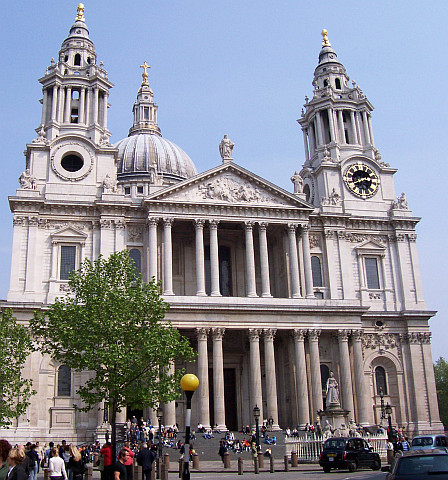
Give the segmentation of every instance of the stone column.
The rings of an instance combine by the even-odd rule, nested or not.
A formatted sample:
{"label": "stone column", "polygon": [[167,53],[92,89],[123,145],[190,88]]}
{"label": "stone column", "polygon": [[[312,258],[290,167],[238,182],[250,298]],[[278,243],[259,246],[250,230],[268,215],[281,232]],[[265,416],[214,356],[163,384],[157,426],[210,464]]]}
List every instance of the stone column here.
{"label": "stone column", "polygon": [[305,284],[306,294],[306,298],[314,298],[314,294],[312,274],[311,258],[309,238],[309,227],[306,223],[301,226],[302,237],[303,241],[302,240],[304,263]]}
{"label": "stone column", "polygon": [[358,140],[356,124],[355,119],[355,113],[354,111],[350,111],[351,127],[352,132],[353,136],[353,143],[357,144],[361,143]]}
{"label": "stone column", "polygon": [[253,238],[253,222],[247,221],[245,223],[245,234],[246,256],[246,268],[247,290],[247,297],[257,297],[256,288],[255,263],[254,253]]}
{"label": "stone column", "polygon": [[201,219],[194,220],[195,232],[195,248],[196,272],[196,284],[197,296],[206,296],[205,283],[205,261],[204,252],[203,229],[205,220]]}
{"label": "stone column", "polygon": [[415,297],[417,303],[424,303],[423,290],[422,281],[419,264],[419,260],[416,243],[417,235],[414,233],[407,235],[409,243],[410,252],[411,258],[411,269],[415,287]]}
{"label": "stone column", "polygon": [[264,419],[262,394],[261,371],[260,353],[259,344],[260,330],[256,329],[249,329],[248,336],[249,334],[250,352],[250,398],[251,404],[249,407],[250,412],[257,405],[260,409],[260,418]]}
{"label": "stone column", "polygon": [[343,112],[342,110],[338,110],[338,119],[339,127],[340,141],[341,145],[342,143],[346,143],[345,134],[344,124],[343,119]]}
{"label": "stone column", "polygon": [[353,398],[352,381],[350,363],[348,341],[348,330],[338,330],[337,334],[338,338],[339,352],[340,378],[340,384],[342,396],[341,407],[350,411],[349,415],[349,419],[354,419],[355,417]]}
{"label": "stone column", "polygon": [[354,361],[354,366],[356,394],[358,417],[358,422],[362,425],[370,425],[371,416],[369,413],[371,409],[372,405],[371,406],[372,401],[369,397],[368,389],[364,372],[364,363],[362,351],[362,330],[352,330],[352,337]]}
{"label": "stone column", "polygon": [[115,251],[121,251],[125,249],[126,245],[125,232],[126,224],[124,219],[117,219],[114,221],[115,225]]}
{"label": "stone column", "polygon": [[306,129],[302,129],[303,135],[304,144],[305,152],[305,156],[306,162],[304,163],[308,163],[310,159],[309,145],[308,138],[307,130]]}
{"label": "stone column", "polygon": [[99,103],[99,89],[98,87],[94,87],[93,94],[94,94],[93,105],[93,122],[94,124],[98,124]]}
{"label": "stone column", "polygon": [[71,107],[71,92],[72,88],[69,86],[66,90],[65,110],[64,115],[64,123],[69,123],[70,121]]}
{"label": "stone column", "polygon": [[164,270],[163,295],[174,295],[173,289],[172,272],[172,228],[173,218],[163,218],[164,226]]}
{"label": "stone column", "polygon": [[34,293],[36,288],[36,268],[40,269],[38,265],[38,259],[39,259],[37,247],[38,227],[38,216],[30,216],[28,219],[28,237],[26,257],[26,265],[25,288],[25,293]]}
{"label": "stone column", "polygon": [[79,110],[79,122],[80,124],[84,124],[86,123],[85,118],[85,95],[86,89],[84,88],[82,88],[80,93]]}
{"label": "stone column", "polygon": [[209,330],[208,328],[196,328],[196,332],[198,344],[198,367],[199,389],[198,395],[199,397],[199,422],[203,424],[206,428],[210,428],[209,394],[208,360],[208,353],[207,342]]}
{"label": "stone column", "polygon": [[41,124],[44,125],[46,124],[47,115],[48,107],[48,90],[49,89],[45,88],[43,90],[43,104],[42,111]]}
{"label": "stone column", "polygon": [[211,277],[211,296],[221,296],[219,282],[219,261],[218,250],[219,252],[218,243],[218,228],[219,220],[209,220],[210,240],[210,255]]}
{"label": "stone column", "polygon": [[65,90],[63,86],[59,86],[58,91],[58,98],[57,105],[58,103],[57,119],[58,123],[62,123],[63,122],[64,110],[64,102],[65,104],[64,98]]}
{"label": "stone column", "polygon": [[369,131],[370,142],[373,148],[375,146],[373,132],[371,120],[371,115],[369,114],[367,114],[368,129]]}
{"label": "stone column", "polygon": [[355,114],[356,126],[359,143],[361,145],[363,144],[362,133],[360,123],[360,112],[356,112]]}
{"label": "stone column", "polygon": [[331,108],[329,108],[328,110],[327,108],[329,123],[330,138],[332,142],[336,142],[336,138],[334,125],[333,120],[333,112]]}
{"label": "stone column", "polygon": [[259,233],[260,255],[261,276],[262,292],[262,297],[272,297],[270,289],[269,261],[267,238],[267,223],[263,222],[259,222]]}
{"label": "stone column", "polygon": [[318,343],[321,330],[311,329],[313,330],[308,330],[308,337],[310,356],[311,382],[312,387],[313,415],[317,415],[317,411],[322,410],[323,408],[322,389],[319,348]]}
{"label": "stone column", "polygon": [[338,261],[336,258],[334,247],[335,237],[335,232],[332,230],[324,230],[325,240],[325,246],[327,258],[327,266],[329,283],[330,297],[332,299],[336,299],[339,297],[337,284],[338,276],[337,268],[338,266]]}
{"label": "stone column", "polygon": [[[176,403],[175,401],[171,401],[167,403],[163,406],[164,416],[163,421],[165,426],[172,426],[176,424]],[[175,367],[173,363],[171,363],[169,369],[169,370],[168,374],[173,375],[175,371]]]}
{"label": "stone column", "polygon": [[149,239],[148,237],[149,257],[149,267],[148,276],[150,281],[153,277],[157,282],[157,261],[158,257],[157,246],[157,232],[158,218],[152,217],[148,217]]}
{"label": "stone column", "polygon": [[55,84],[53,87],[52,99],[51,112],[51,116],[50,120],[53,121],[57,121],[57,114],[58,86]]}
{"label": "stone column", "polygon": [[225,331],[225,328],[212,328],[211,330],[213,341],[213,375],[214,397],[214,420],[219,430],[227,430],[225,419],[224,383],[223,351],[222,342]]}
{"label": "stone column", "polygon": [[316,149],[315,140],[315,135],[313,126],[310,124],[307,131],[308,131],[309,146],[310,152],[310,156],[311,158],[314,154]]}
{"label": "stone column", "polygon": [[366,144],[371,144],[371,141],[369,133],[368,122],[367,113],[368,112],[364,111],[362,113],[363,120],[364,134],[366,142]]}
{"label": "stone column", "polygon": [[300,329],[294,329],[293,333],[295,353],[296,379],[297,383],[297,401],[298,407],[299,425],[303,427],[308,423],[310,423],[310,411],[308,391],[307,375],[305,351],[304,340],[305,332],[307,331]]}
{"label": "stone column", "polygon": [[420,333],[420,338],[422,342],[422,354],[427,387],[428,405],[431,425],[433,428],[436,423],[440,425],[440,420],[436,388],[435,380],[430,341],[431,336],[430,332]]}
{"label": "stone column", "polygon": [[277,387],[275,359],[274,344],[274,339],[277,329],[264,329],[265,365],[267,409],[266,418],[268,419],[272,417],[273,421],[273,429],[276,430],[280,429],[278,422],[278,410]]}
{"label": "stone column", "polygon": [[321,113],[322,112],[318,111],[316,113],[316,124],[317,128],[318,140],[319,145],[324,145],[323,134],[323,128],[321,118]]}
{"label": "stone column", "polygon": [[105,92],[103,96],[103,125],[101,125],[105,128],[107,128],[107,116],[108,110],[107,112],[108,106],[108,94]]}
{"label": "stone column", "polygon": [[297,224],[288,224],[289,253],[290,280],[291,282],[291,294],[292,298],[300,298],[300,286],[299,277],[298,256],[297,249],[296,232]]}
{"label": "stone column", "polygon": [[[10,288],[11,292],[17,292],[21,290],[20,285],[20,267],[21,255],[20,255],[22,239],[25,231],[24,224],[24,217],[19,217],[15,215],[13,218],[13,235],[12,250],[13,254],[11,258]],[[57,257],[55,261],[54,250],[53,248],[52,262],[57,261]]]}
{"label": "stone column", "polygon": [[92,92],[91,88],[86,88],[86,99],[85,116],[85,120],[86,126],[90,124],[91,109],[91,105],[92,99],[91,101],[92,96]]}

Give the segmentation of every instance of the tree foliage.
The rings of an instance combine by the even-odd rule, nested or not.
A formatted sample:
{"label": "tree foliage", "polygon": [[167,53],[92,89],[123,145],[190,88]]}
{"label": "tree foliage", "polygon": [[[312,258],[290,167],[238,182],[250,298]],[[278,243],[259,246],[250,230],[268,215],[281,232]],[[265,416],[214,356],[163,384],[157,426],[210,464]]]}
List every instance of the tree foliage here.
{"label": "tree foliage", "polygon": [[22,373],[26,359],[33,350],[32,341],[28,330],[25,326],[18,324],[10,309],[3,309],[0,316],[0,426],[6,426],[11,424],[11,420],[25,414],[30,401],[31,396],[36,393],[32,388],[32,380],[23,378]]}
{"label": "tree foliage", "polygon": [[448,426],[448,362],[441,356],[434,364],[435,379],[437,392],[438,402],[439,406],[440,418],[446,429]]}
{"label": "tree foliage", "polygon": [[144,283],[127,251],[113,253],[108,259],[101,257],[95,261],[84,260],[79,270],[72,272],[68,281],[70,290],[66,296],[58,299],[45,311],[37,311],[31,323],[32,331],[40,338],[43,352],[50,354],[53,358],[77,371],[91,371],[92,375],[77,391],[84,404],[83,410],[90,409],[106,398],[110,408],[113,429],[117,411],[128,406],[134,408],[155,407],[159,404],[178,398],[180,393],[179,380],[183,372],[169,373],[169,366],[179,359],[190,360],[195,357],[187,339],[164,318],[169,305],[160,297],[160,285],[154,282]]}

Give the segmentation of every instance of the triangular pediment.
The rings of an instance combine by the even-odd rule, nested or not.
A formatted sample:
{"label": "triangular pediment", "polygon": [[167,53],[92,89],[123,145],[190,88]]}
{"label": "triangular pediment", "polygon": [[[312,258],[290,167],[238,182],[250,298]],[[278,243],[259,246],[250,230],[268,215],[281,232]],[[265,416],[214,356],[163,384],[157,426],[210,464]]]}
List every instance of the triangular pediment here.
{"label": "triangular pediment", "polygon": [[236,164],[232,163],[217,167],[152,195],[148,200],[153,200],[195,204],[209,203],[214,204],[239,204],[247,206],[294,207],[313,211],[313,207],[297,196],[252,173]]}
{"label": "triangular pediment", "polygon": [[385,246],[378,242],[374,240],[370,239],[371,240],[366,240],[361,243],[355,247],[356,250],[360,252],[367,253],[383,253],[385,250]]}
{"label": "triangular pediment", "polygon": [[87,234],[76,228],[71,226],[66,226],[52,233],[51,236],[52,240],[60,242],[82,242],[86,240]]}

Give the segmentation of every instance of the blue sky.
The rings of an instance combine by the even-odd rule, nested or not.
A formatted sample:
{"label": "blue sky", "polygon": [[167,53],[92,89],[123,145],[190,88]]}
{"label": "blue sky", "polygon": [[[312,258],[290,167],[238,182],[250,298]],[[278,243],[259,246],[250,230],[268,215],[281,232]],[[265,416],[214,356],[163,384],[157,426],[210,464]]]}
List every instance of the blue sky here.
{"label": "blue sky", "polygon": [[[158,117],[163,136],[183,147],[201,172],[220,164],[218,144],[225,132],[235,142],[234,159],[240,165],[291,191],[290,175],[304,162],[302,134],[297,123],[305,95],[311,96],[313,74],[321,44],[320,30],[326,27],[332,45],[351,78],[355,79],[374,106],[373,123],[375,141],[383,160],[398,169],[395,179],[397,195],[404,191],[414,215],[423,217],[417,229],[420,260],[426,301],[430,310],[439,310],[430,323],[433,334],[433,357],[448,356],[445,324],[448,306],[445,278],[448,264],[445,243],[447,235],[447,216],[444,212],[447,199],[446,147],[448,103],[446,99],[448,71],[445,55],[448,8],[446,1],[301,1],[204,0],[138,1],[125,2],[94,0],[85,4],[85,18],[98,54],[115,85],[110,94],[109,124],[113,143],[126,136],[132,120],[131,110],[141,79],[140,65],[145,59],[151,66],[149,81],[159,106]],[[17,178],[24,169],[23,149],[34,138],[41,114],[41,88],[37,81],[58,51],[75,17],[77,1],[61,0],[2,2],[2,27],[0,34],[2,49],[0,120],[2,160],[0,210],[3,238],[0,248],[0,298],[6,298],[9,280],[12,221],[7,199],[18,186]]]}

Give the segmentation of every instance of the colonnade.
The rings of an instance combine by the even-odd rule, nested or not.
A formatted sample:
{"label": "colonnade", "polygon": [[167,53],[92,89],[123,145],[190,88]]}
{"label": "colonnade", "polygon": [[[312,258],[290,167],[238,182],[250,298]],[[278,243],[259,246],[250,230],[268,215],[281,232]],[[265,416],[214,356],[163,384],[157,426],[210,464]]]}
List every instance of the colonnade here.
{"label": "colonnade", "polygon": [[[78,108],[78,114],[77,123],[88,125],[101,123],[101,127],[107,127],[108,91],[97,86],[92,87],[66,86],[54,84],[51,91],[51,95],[48,93],[51,87],[43,89],[43,101],[42,118],[41,123],[45,125],[48,121],[60,123],[70,123],[72,108]],[[73,91],[79,92],[79,98],[73,98]]]}
{"label": "colonnade", "polygon": [[[314,116],[307,128],[303,128],[305,151],[306,161],[308,162],[310,158],[315,152],[316,148],[326,144],[325,137],[325,128],[323,119],[323,115],[328,116],[328,124],[330,141],[335,143],[342,144],[370,145],[374,147],[373,131],[371,121],[371,115],[365,110],[361,111],[327,108],[316,111]],[[349,127],[349,142],[346,141],[345,133],[346,125]],[[344,112],[349,118],[349,122],[344,122]]]}
{"label": "colonnade", "polygon": [[[289,273],[290,295],[293,299],[303,297],[314,298],[310,249],[309,240],[309,225],[303,224],[290,223],[285,225],[287,229],[289,253]],[[210,246],[211,296],[221,296],[219,270],[219,242],[218,231],[220,221],[215,219],[193,219],[195,233],[196,296],[206,296],[205,273],[204,227],[208,226]],[[261,297],[272,297],[270,276],[267,229],[269,223],[263,222],[244,221],[246,263],[245,267],[246,279],[246,296],[251,297],[258,297],[256,286],[256,261],[254,249],[254,226],[258,224],[260,273],[261,283]],[[159,221],[163,226],[163,268],[162,272],[163,284],[163,295],[173,295],[172,234],[173,218],[164,218],[148,217],[149,267],[149,278],[158,277],[157,250],[157,232]],[[300,243],[303,255],[303,272],[305,287],[305,295],[302,294],[301,287],[298,248]],[[300,225],[300,235],[296,234]]]}
{"label": "colonnade", "polygon": [[[372,422],[372,404],[365,374],[361,342],[362,330],[347,330],[328,332],[337,336],[339,351],[338,368],[334,367],[341,395],[341,407],[349,411],[349,418],[366,425]],[[274,429],[279,428],[279,414],[274,340],[277,333],[276,328],[258,329],[251,328],[246,331],[249,344],[249,399],[251,409],[256,405],[260,408],[260,418],[265,419],[272,418]],[[296,393],[298,424],[313,423],[318,411],[323,409],[323,402],[320,365],[319,340],[322,333],[321,329],[294,329],[289,332],[294,345],[294,358],[296,377]],[[226,430],[224,383],[224,364],[223,339],[226,332],[225,328],[202,328],[196,328],[198,357],[197,362],[197,374],[200,379],[198,394],[198,421],[206,427],[210,427],[209,374],[209,363],[208,340],[212,339],[212,354],[214,423],[222,430]],[[264,342],[264,371],[262,372],[262,361],[260,350],[260,341]],[[310,358],[307,367],[306,349]],[[263,398],[262,376],[265,381]],[[349,338],[352,344],[352,353],[349,348]],[[241,423],[248,420],[240,419]]]}

